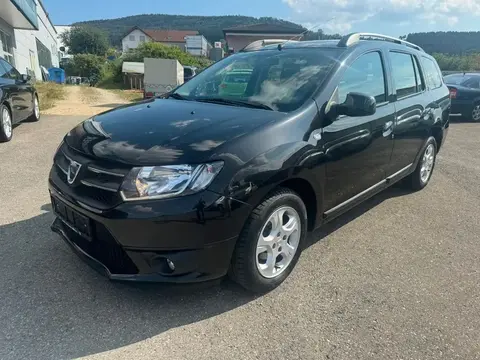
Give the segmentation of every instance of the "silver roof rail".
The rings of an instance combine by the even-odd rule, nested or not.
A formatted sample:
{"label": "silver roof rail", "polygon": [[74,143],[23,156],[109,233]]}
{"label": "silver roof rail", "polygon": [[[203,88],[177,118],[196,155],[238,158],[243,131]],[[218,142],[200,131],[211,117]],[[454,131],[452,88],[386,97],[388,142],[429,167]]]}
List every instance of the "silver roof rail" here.
{"label": "silver roof rail", "polygon": [[241,52],[245,52],[258,50],[268,45],[283,44],[287,42],[291,43],[292,42],[297,42],[295,41],[284,39],[264,39],[262,40],[258,40],[251,43],[242,49]]}
{"label": "silver roof rail", "polygon": [[419,46],[404,40],[384,35],[373,33],[352,33],[343,37],[339,42],[337,46],[342,47],[347,47],[353,45],[357,43],[361,40],[380,40],[387,41],[399,44],[402,44],[420,51],[424,52],[424,50]]}

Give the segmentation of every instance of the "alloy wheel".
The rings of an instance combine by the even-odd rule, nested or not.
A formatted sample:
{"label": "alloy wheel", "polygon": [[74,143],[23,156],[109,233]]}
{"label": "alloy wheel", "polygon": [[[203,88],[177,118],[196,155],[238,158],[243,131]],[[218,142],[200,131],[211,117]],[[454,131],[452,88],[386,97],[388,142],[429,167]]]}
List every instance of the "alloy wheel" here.
{"label": "alloy wheel", "polygon": [[429,179],[434,165],[435,157],[435,147],[433,144],[429,144],[426,149],[423,156],[421,165],[420,174],[421,181],[425,184]]}
{"label": "alloy wheel", "polygon": [[476,122],[480,121],[480,103],[479,105],[475,105],[475,106],[472,112],[472,117],[473,121],[477,121]]}
{"label": "alloy wheel", "polygon": [[39,103],[38,99],[35,95],[34,100],[34,115],[36,119],[38,119],[40,118],[40,114]]}
{"label": "alloy wheel", "polygon": [[263,227],[257,242],[256,255],[256,265],[259,272],[264,278],[274,278],[278,276],[286,270],[294,258],[297,251],[301,235],[301,221],[298,213],[293,207],[284,206],[275,210],[271,215]]}
{"label": "alloy wheel", "polygon": [[3,107],[2,114],[2,125],[4,133],[7,138],[10,138],[12,134],[12,125],[10,113],[6,107]]}

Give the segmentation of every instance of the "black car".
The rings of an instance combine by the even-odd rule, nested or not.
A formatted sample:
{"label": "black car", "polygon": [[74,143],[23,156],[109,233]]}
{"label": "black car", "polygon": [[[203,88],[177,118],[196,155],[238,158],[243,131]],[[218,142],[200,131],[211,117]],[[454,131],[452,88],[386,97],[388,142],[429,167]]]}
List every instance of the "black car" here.
{"label": "black car", "polygon": [[[385,36],[355,33],[337,41],[287,42],[235,54],[213,65],[162,99],[152,99],[104,113],[87,120],[69,132],[55,154],[49,180],[49,189],[57,218],[52,226],[81,257],[116,280],[157,281],[183,283],[216,279],[228,274],[245,288],[262,292],[278,286],[294,268],[305,243],[306,234],[361,202],[400,180],[417,191],[429,183],[437,154],[445,140],[449,124],[450,95],[435,60],[415,45]],[[242,68],[252,72],[242,95],[221,97],[216,85],[229,70]]]}
{"label": "black car", "polygon": [[22,75],[10,64],[0,57],[0,142],[11,141],[12,135],[13,125],[24,120],[38,121],[40,116],[38,96],[34,87],[30,82],[30,76],[24,74]]}
{"label": "black car", "polygon": [[459,74],[453,74],[445,76],[444,80],[450,90],[451,104],[451,117],[459,117],[477,122],[480,122],[480,73],[461,73]]}
{"label": "black car", "polygon": [[184,82],[188,82],[190,80],[195,76],[196,76],[197,72],[197,68],[195,67],[189,66],[185,66],[184,69]]}

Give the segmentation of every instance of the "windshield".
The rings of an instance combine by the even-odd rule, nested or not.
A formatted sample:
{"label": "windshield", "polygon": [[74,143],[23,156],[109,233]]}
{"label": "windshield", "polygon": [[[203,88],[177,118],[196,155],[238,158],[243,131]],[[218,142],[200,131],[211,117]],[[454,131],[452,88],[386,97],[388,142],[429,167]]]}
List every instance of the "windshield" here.
{"label": "windshield", "polygon": [[267,50],[254,52],[239,53],[226,58],[207,69],[182,86],[177,89],[175,93],[189,100],[232,100],[262,104],[274,110],[284,112],[294,111],[305,103],[322,83],[331,68],[335,63],[342,51],[341,49],[319,49],[312,48],[304,49]]}

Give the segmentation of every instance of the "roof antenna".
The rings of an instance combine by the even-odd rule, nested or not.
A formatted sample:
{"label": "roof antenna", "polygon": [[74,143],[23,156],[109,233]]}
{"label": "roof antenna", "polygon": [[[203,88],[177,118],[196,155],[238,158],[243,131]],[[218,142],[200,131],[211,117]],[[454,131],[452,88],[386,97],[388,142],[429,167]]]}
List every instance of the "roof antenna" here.
{"label": "roof antenna", "polygon": [[334,20],[336,17],[334,16],[324,23],[320,23],[310,28],[305,30],[305,31],[298,35],[296,35],[286,41],[286,42],[278,44],[278,50],[281,51],[286,44],[290,42],[294,39],[298,37],[300,37],[318,27],[327,25],[330,21]]}

